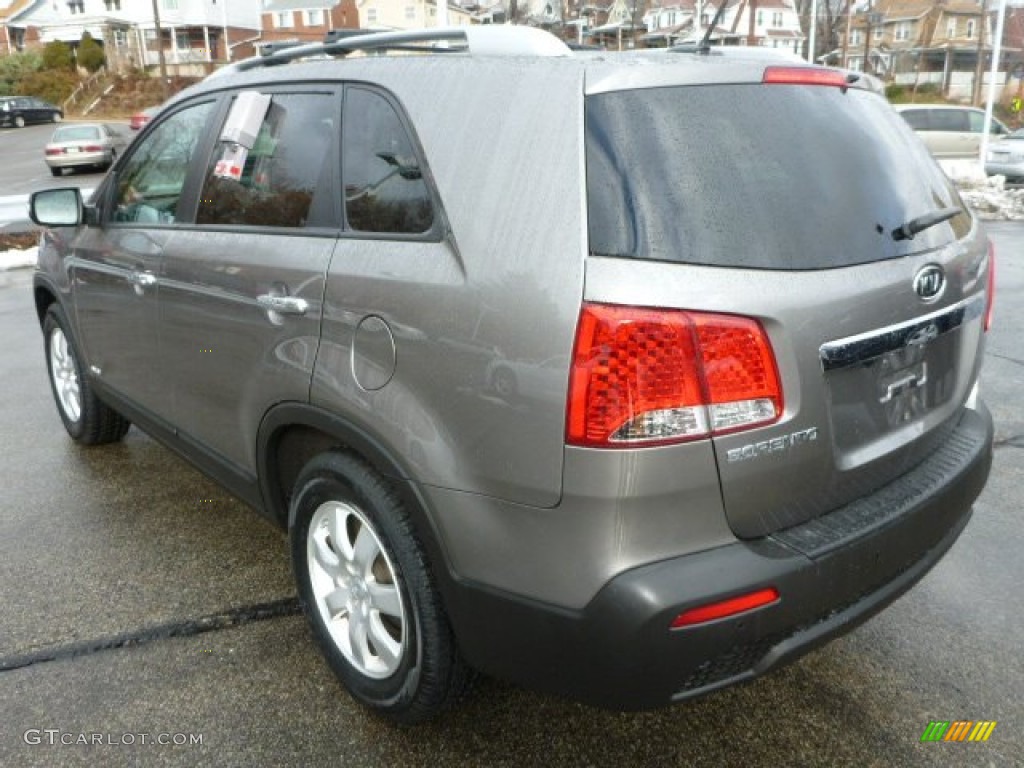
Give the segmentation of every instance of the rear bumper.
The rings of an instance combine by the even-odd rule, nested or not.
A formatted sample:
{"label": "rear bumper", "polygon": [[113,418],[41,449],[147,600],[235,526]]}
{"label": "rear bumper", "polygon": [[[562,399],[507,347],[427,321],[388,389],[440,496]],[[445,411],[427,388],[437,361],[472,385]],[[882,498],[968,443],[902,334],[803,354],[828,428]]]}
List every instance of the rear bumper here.
{"label": "rear bumper", "polygon": [[45,156],[45,161],[48,166],[52,168],[63,168],[105,164],[111,161],[110,153],[106,152],[96,152],[84,153],[80,153],[61,155]]}
{"label": "rear bumper", "polygon": [[1015,163],[990,161],[985,163],[985,169],[987,176],[1000,175],[1004,176],[1008,179],[1017,179],[1024,178],[1024,163],[1018,162]]}
{"label": "rear bumper", "polygon": [[[990,415],[981,404],[978,411],[966,411],[951,441],[919,466],[875,494],[801,526],[757,540],[741,542],[628,570],[609,581],[582,611],[566,611],[465,584],[449,584],[446,596],[450,613],[467,660],[490,674],[613,709],[643,709],[693,697],[763,674],[856,627],[909,589],[946,553],[968,523],[973,502],[985,484],[991,464],[993,427]],[[780,592],[780,601],[741,615],[673,631],[671,620],[685,609],[773,586]]]}

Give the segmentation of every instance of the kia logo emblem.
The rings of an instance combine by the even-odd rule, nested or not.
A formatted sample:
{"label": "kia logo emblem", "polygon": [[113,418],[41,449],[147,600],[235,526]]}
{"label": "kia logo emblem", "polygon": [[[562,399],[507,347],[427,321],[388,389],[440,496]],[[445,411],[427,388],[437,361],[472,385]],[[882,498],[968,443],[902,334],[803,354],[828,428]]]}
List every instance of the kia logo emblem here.
{"label": "kia logo emblem", "polygon": [[941,267],[935,264],[929,264],[922,268],[915,276],[913,283],[914,290],[920,299],[926,302],[936,301],[942,294],[946,284],[944,272]]}

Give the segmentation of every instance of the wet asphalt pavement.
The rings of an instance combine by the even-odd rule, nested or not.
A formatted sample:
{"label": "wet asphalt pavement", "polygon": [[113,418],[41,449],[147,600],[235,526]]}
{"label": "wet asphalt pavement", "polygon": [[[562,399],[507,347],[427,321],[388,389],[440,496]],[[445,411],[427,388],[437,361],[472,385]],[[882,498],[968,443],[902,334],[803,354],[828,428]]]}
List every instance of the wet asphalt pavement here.
{"label": "wet asphalt pavement", "polygon": [[[911,592],[859,629],[767,678],[695,702],[649,713],[617,715],[483,679],[459,710],[417,730],[392,727],[364,713],[347,698],[317,653],[295,603],[284,535],[136,429],[119,446],[79,449],[66,437],[52,402],[30,293],[31,270],[0,273],[0,447],[0,585],[0,766],[129,765],[158,766],[745,766],[1024,766],[1024,532],[1024,400],[1024,223],[992,225],[998,256],[996,320],[988,341],[982,392],[998,422],[994,470],[966,532],[943,561]],[[931,720],[992,720],[998,723],[987,743],[924,743],[919,738]]]}

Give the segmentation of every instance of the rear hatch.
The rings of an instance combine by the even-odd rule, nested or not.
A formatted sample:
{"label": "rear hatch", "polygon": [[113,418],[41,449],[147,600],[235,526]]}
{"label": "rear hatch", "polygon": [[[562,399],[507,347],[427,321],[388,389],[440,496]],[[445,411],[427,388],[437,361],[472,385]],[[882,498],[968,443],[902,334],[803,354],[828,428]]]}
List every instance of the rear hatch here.
{"label": "rear hatch", "polygon": [[782,411],[772,424],[712,436],[729,526],[740,538],[751,538],[796,525],[874,491],[920,463],[949,436],[974,388],[980,363],[989,269],[989,247],[955,190],[910,129],[880,96],[837,77],[813,84],[796,69],[761,66],[750,73],[751,82],[667,85],[662,73],[646,88],[642,78],[591,88],[586,99],[589,252],[585,298],[589,301],[739,315],[760,322],[771,344],[782,390]]}

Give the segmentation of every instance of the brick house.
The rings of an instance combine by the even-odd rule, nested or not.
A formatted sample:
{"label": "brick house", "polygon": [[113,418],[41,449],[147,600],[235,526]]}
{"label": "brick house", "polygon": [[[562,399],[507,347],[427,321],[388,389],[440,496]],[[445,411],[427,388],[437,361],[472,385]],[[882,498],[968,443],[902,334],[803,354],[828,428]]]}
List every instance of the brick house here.
{"label": "brick house", "polygon": [[328,32],[338,29],[352,29],[359,28],[359,14],[355,0],[270,0],[264,4],[261,17],[262,33],[261,43],[286,42],[293,41],[303,43],[322,41]]}
{"label": "brick house", "polygon": [[995,23],[994,12],[986,13],[981,3],[970,0],[877,0],[868,11],[858,13],[851,19],[848,38],[845,29],[841,35],[841,47],[834,57],[835,63],[856,70],[867,70],[887,80],[903,83],[933,82],[946,94],[964,96],[964,89],[970,90],[980,51],[987,61],[991,54]]}

